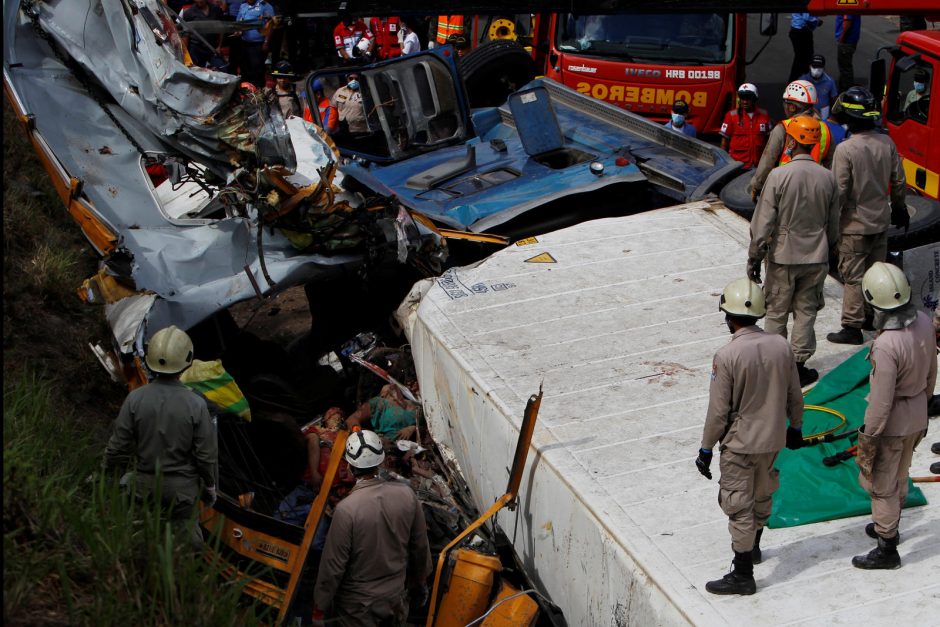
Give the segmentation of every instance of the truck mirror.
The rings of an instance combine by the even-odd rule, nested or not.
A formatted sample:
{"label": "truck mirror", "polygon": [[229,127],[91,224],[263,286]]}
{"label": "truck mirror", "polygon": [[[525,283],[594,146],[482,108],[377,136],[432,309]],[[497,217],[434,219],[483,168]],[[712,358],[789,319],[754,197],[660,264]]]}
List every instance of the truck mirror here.
{"label": "truck mirror", "polygon": [[886,63],[885,59],[875,59],[871,64],[869,78],[869,89],[874,96],[879,99],[882,98],[885,92],[886,80]]}
{"label": "truck mirror", "polygon": [[777,34],[778,14],[774,13],[760,13],[759,20],[760,34],[764,36],[773,36]]}

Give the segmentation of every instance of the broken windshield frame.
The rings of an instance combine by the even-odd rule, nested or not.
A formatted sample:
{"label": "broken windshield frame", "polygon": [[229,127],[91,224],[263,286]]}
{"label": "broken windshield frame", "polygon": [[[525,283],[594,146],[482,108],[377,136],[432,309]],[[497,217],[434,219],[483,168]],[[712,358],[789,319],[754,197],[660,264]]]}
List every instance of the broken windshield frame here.
{"label": "broken windshield frame", "polygon": [[729,13],[702,13],[698,14],[675,14],[563,15],[558,21],[555,44],[559,50],[583,55],[617,59],[630,62],[642,57],[644,62],[665,63],[722,64],[730,62],[733,56],[733,22]]}
{"label": "broken windshield frame", "polygon": [[[315,124],[323,127],[313,83],[318,80],[323,88],[323,94],[333,108],[356,107],[361,100],[362,110],[338,111],[341,126],[330,135],[343,154],[378,162],[398,161],[443,146],[462,142],[471,136],[468,107],[458,80],[450,46],[439,50],[422,53],[362,68],[334,68],[315,72],[308,77],[306,84],[307,101]],[[358,95],[347,88],[351,74],[358,74]],[[364,123],[360,120],[349,124],[349,115],[364,119]],[[349,104],[340,104],[341,100],[350,99]]]}

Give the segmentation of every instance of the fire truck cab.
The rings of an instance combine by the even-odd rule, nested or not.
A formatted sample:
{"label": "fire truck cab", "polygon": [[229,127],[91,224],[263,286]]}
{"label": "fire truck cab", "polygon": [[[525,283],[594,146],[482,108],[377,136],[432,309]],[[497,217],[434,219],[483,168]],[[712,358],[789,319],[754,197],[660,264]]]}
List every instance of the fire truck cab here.
{"label": "fire truck cab", "polygon": [[895,45],[887,48],[892,58],[886,80],[885,59],[875,60],[871,73],[873,94],[884,90],[883,113],[884,124],[901,153],[908,186],[929,197],[937,199],[940,180],[940,104],[930,96],[940,90],[940,31],[902,31]]}
{"label": "fire truck cab", "polygon": [[741,13],[716,12],[712,13],[644,13],[605,15],[584,15],[569,13],[552,13],[539,16],[537,66],[545,68],[545,75],[585,94],[661,122],[668,120],[673,102],[682,98],[690,105],[689,121],[702,133],[715,134],[719,130],[724,112],[732,106],[737,85],[744,80],[744,56],[746,48],[746,15]]}

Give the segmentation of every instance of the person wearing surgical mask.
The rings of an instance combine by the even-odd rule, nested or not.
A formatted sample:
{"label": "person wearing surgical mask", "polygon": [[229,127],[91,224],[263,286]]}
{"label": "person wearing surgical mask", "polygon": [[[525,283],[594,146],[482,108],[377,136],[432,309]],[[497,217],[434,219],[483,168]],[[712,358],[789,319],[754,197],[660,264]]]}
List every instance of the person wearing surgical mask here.
{"label": "person wearing surgical mask", "polygon": [[917,68],[914,73],[912,89],[908,92],[904,104],[903,109],[906,113],[910,106],[923,98],[929,95],[930,74],[929,71],[923,68]]}
{"label": "person wearing surgical mask", "polygon": [[421,49],[420,41],[417,34],[412,29],[410,23],[410,18],[400,20],[399,41],[400,39],[401,55],[403,56],[419,52]]}
{"label": "person wearing surgical mask", "polygon": [[337,112],[341,131],[346,128],[350,134],[363,134],[369,132],[364,106],[360,89],[359,77],[358,73],[350,73],[347,77],[347,84],[336,90],[333,96],[332,105]]}
{"label": "person wearing surgical mask", "polygon": [[826,59],[822,54],[817,54],[812,57],[809,68],[809,71],[801,76],[799,80],[805,80],[811,82],[816,89],[817,95],[817,102],[815,107],[820,114],[822,120],[828,119],[830,113],[831,105],[838,96],[838,90],[835,80],[825,72]]}
{"label": "person wearing surgical mask", "polygon": [[683,133],[691,137],[696,137],[697,133],[696,129],[687,119],[689,112],[689,105],[683,100],[678,100],[673,103],[672,109],[671,118],[664,126],[678,132]]}

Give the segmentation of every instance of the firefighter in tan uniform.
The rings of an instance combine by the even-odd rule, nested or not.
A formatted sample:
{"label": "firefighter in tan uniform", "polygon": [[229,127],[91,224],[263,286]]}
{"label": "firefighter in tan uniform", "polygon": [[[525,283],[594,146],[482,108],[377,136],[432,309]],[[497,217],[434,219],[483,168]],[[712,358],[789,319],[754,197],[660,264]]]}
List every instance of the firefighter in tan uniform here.
{"label": "firefighter in tan uniform", "polygon": [[829,250],[838,243],[839,209],[837,188],[832,172],[814,161],[810,153],[820,138],[820,122],[811,116],[798,116],[787,127],[786,151],[793,157],[790,162],[773,170],[769,175],[751,221],[751,241],[748,254],[748,276],[760,284],[761,262],[767,256],[765,331],[787,337],[788,312],[793,311],[792,349],[797,363],[800,385],[804,386],[818,380],[818,372],[805,366],[806,361],[814,354],[816,347],[814,325],[817,313],[823,306],[822,290],[828,271]]}
{"label": "firefighter in tan uniform", "polygon": [[753,594],[756,590],[752,564],[761,562],[759,543],[763,528],[771,514],[772,495],[779,485],[779,473],[773,466],[781,447],[796,449],[802,445],[802,423],[803,401],[793,354],[786,340],[779,335],[763,332],[755,323],[765,315],[765,303],[761,288],[746,277],[727,284],[718,306],[726,315],[726,323],[733,336],[729,343],[717,351],[713,363],[709,403],[701,446],[695,463],[700,473],[711,480],[710,466],[714,444],[721,442],[719,505],[728,517],[734,555],[733,570],[722,578],[706,583],[706,590],[714,594]]}
{"label": "firefighter in tan uniform", "polygon": [[862,328],[871,329],[862,294],[861,284],[864,273],[873,263],[886,260],[887,250],[887,231],[890,224],[906,228],[910,220],[905,201],[905,178],[901,162],[894,141],[875,126],[881,114],[874,96],[864,87],[852,87],[840,96],[844,115],[851,135],[836,148],[833,164],[833,170],[839,187],[841,208],[839,255],[839,269],[844,285],[841,330],[827,335],[828,342],[859,345],[863,343]]}
{"label": "firefighter in tan uniform", "polygon": [[911,301],[911,288],[903,272],[893,265],[877,261],[864,275],[862,289],[865,299],[875,310],[873,322],[879,333],[872,345],[870,355],[871,367],[869,401],[863,428],[859,432],[858,448],[859,484],[872,496],[872,522],[865,527],[866,534],[877,540],[877,546],[867,554],[853,557],[852,564],[861,569],[889,569],[901,566],[897,548],[900,538],[898,531],[901,509],[908,492],[908,474],[914,449],[927,432],[927,402],[936,384],[937,366],[934,328],[928,315],[919,311]]}
{"label": "firefighter in tan uniform", "polygon": [[[808,81],[798,80],[788,84],[783,95],[783,108],[787,119],[777,124],[770,133],[767,143],[762,153],[750,185],[752,201],[756,203],[771,171],[775,168],[786,163],[790,158],[785,151],[787,128],[794,117],[808,115],[819,119],[819,115],[814,107],[818,100],[815,86]],[[833,160],[832,137],[828,126],[824,122],[821,126],[821,137],[811,153],[815,161],[829,168]]]}
{"label": "firefighter in tan uniform", "polygon": [[336,507],[319,568],[314,593],[316,607],[327,612],[326,623],[344,627],[375,627],[406,624],[409,591],[424,603],[427,596],[426,578],[432,571],[426,523],[421,505],[410,485],[383,479],[377,475],[385,456],[381,438],[374,432],[354,429],[347,441],[344,457],[357,480],[355,487]]}

